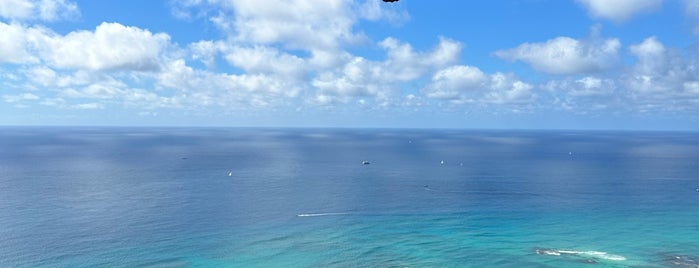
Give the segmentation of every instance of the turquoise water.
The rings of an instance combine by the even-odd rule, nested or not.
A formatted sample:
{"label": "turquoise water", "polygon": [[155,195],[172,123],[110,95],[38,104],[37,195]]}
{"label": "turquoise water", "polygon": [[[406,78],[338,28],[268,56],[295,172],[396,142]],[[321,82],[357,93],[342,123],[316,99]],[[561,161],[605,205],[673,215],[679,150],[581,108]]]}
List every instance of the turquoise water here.
{"label": "turquoise water", "polygon": [[699,135],[693,133],[624,132],[401,130],[318,129],[54,128],[0,127],[0,267],[699,267]]}

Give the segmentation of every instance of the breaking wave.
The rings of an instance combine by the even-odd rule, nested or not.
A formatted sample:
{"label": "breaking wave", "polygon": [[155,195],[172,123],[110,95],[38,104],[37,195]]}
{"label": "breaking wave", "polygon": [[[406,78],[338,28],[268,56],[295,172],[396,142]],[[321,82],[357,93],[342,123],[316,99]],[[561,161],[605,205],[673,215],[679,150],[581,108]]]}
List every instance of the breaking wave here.
{"label": "breaking wave", "polygon": [[553,249],[537,248],[536,253],[540,255],[547,255],[556,256],[569,255],[585,257],[589,257],[597,259],[601,259],[615,261],[624,261],[627,259],[623,256],[599,251],[581,251],[573,250]]}

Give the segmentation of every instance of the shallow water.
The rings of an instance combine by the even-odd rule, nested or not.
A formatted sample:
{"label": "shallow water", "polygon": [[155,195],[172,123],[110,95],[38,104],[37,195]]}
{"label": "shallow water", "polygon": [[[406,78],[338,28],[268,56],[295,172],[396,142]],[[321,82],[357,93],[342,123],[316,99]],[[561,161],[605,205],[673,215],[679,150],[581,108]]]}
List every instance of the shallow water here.
{"label": "shallow water", "polygon": [[2,127],[0,136],[0,267],[208,267],[212,266],[237,267],[379,266],[384,267],[590,267],[697,267],[699,260],[699,135],[695,133],[635,132],[296,129],[74,128]]}

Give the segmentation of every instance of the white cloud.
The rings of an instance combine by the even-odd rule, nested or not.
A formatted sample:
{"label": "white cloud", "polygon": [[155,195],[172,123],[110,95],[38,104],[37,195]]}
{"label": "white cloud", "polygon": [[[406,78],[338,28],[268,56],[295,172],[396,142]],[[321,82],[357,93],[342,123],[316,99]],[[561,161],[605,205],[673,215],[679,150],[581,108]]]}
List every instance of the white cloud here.
{"label": "white cloud", "polygon": [[227,1],[209,1],[232,13],[221,12],[211,20],[223,30],[234,32],[235,40],[260,44],[283,44],[286,48],[309,50],[337,50],[340,44],[347,42],[353,43],[363,39],[361,35],[353,33],[352,28],[357,19],[351,11],[351,2],[345,0],[337,1],[315,0],[274,0],[262,2],[254,0],[231,0]]}
{"label": "white cloud", "polygon": [[636,68],[638,73],[644,75],[653,74],[667,68],[667,51],[664,45],[655,38],[657,37],[653,36],[646,39],[641,44],[632,45],[630,48],[630,52],[637,57],[638,61]]}
{"label": "white cloud", "polygon": [[40,99],[40,97],[34,94],[30,93],[22,93],[24,94],[12,95],[3,95],[3,100],[8,103],[16,103],[24,101],[29,101],[36,100]]}
{"label": "white cloud", "polygon": [[410,16],[405,10],[391,9],[384,9],[383,6],[386,5],[379,1],[367,0],[360,4],[358,12],[361,17],[370,20],[375,21],[383,19],[386,19],[394,23],[400,23],[408,20]]}
{"label": "white cloud", "polygon": [[427,88],[427,96],[432,98],[445,99],[450,99],[455,100],[464,98],[464,94],[468,94],[473,91],[480,90],[486,90],[488,77],[477,67],[457,65],[438,71],[432,78],[432,82]]}
{"label": "white cloud", "polygon": [[532,91],[533,86],[517,79],[514,75],[501,73],[499,72],[489,75],[485,74],[478,67],[460,65],[456,65],[438,71],[432,78],[432,82],[426,86],[423,90],[427,97],[437,99],[447,100],[452,103],[461,104],[465,103],[488,104],[528,104],[533,100],[534,96]]}
{"label": "white cloud", "polygon": [[39,16],[42,20],[49,21],[53,21],[61,19],[74,19],[80,16],[80,12],[78,6],[74,3],[69,1],[63,0],[41,0],[37,6]]}
{"label": "white cloud", "polygon": [[41,103],[43,105],[61,108],[76,109],[100,109],[109,106],[118,106],[149,110],[159,108],[183,108],[180,102],[183,95],[161,96],[155,93],[144,89],[134,88],[120,80],[109,77],[103,77],[103,79],[96,81],[83,86],[60,88],[57,92],[56,97],[44,99]]}
{"label": "white cloud", "polygon": [[29,78],[34,82],[41,86],[46,87],[50,87],[55,85],[58,76],[55,71],[47,67],[43,66],[38,66],[40,67],[35,67],[28,71],[27,76]]}
{"label": "white cloud", "polygon": [[261,2],[254,0],[176,0],[171,2],[175,15],[181,18],[185,18],[210,16],[209,20],[220,29],[229,34],[229,39],[239,44],[273,46],[278,46],[285,49],[302,50],[311,52],[320,51],[341,52],[343,45],[369,41],[364,34],[353,29],[356,24],[362,19],[375,21],[382,20],[399,23],[409,19],[409,15],[403,10],[396,8],[388,8],[378,1],[370,0],[361,1],[343,0],[328,1],[324,0],[273,0]]}
{"label": "white cloud", "polygon": [[104,109],[104,105],[101,103],[96,103],[92,102],[94,103],[83,103],[77,104],[70,106],[70,108],[75,109],[83,110],[87,110]]}
{"label": "white cloud", "polygon": [[352,97],[369,96],[376,97],[380,102],[389,99],[396,99],[395,95],[399,93],[400,83],[412,81],[458,60],[461,48],[461,44],[448,39],[442,38],[435,48],[430,51],[420,52],[415,52],[410,44],[403,43],[394,38],[386,38],[378,44],[386,50],[387,58],[383,61],[371,61],[361,57],[352,57],[343,65],[336,69],[323,71],[311,81],[312,86],[319,90],[318,95],[315,99],[317,103],[326,104],[337,102],[348,102]]}
{"label": "white cloud", "polygon": [[653,11],[661,7],[663,0],[576,0],[586,8],[593,17],[607,19],[619,22],[624,21],[639,13]]}
{"label": "white cloud", "polygon": [[262,46],[248,47],[243,47],[237,46],[232,48],[230,52],[225,57],[229,63],[244,70],[248,73],[259,73],[279,75],[293,79],[298,79],[302,78],[307,70],[307,65],[304,59],[294,55],[282,52],[274,48]]}
{"label": "white cloud", "polygon": [[79,31],[71,32],[64,36],[59,35],[47,29],[39,27],[28,27],[18,24],[7,24],[0,22],[0,49],[0,63],[27,64],[45,63],[51,66],[64,69],[74,69],[96,71],[118,71],[122,70],[143,71],[153,71],[158,69],[162,58],[169,48],[169,36],[163,33],[153,34],[147,30],[126,26],[116,23],[102,23],[93,31]]}
{"label": "white cloud", "polygon": [[99,83],[91,84],[83,88],[78,90],[71,88],[62,91],[60,95],[67,98],[78,98],[101,99],[113,99],[123,94],[124,90],[127,88],[127,85],[120,81],[116,80],[112,80]]}
{"label": "white cloud", "polygon": [[300,81],[273,74],[231,74],[221,73],[205,70],[198,70],[186,65],[184,60],[174,60],[164,65],[160,72],[154,74],[158,87],[166,90],[173,89],[179,94],[168,99],[170,103],[163,106],[189,107],[187,109],[196,109],[200,107],[224,107],[232,110],[239,109],[268,107],[280,105],[293,98],[297,97],[303,85]]}
{"label": "white cloud", "polygon": [[[21,106],[32,102],[64,109],[96,109],[124,107],[154,113],[160,109],[176,109],[188,112],[289,111],[308,104],[339,110],[346,108],[363,110],[379,108],[427,109],[463,109],[465,104],[496,110],[501,108],[513,111],[554,104],[569,110],[582,111],[632,106],[661,110],[671,102],[676,108],[699,104],[699,76],[696,53],[684,54],[666,46],[653,36],[628,48],[629,54],[635,58],[632,65],[624,66],[620,59],[621,41],[613,38],[599,38],[595,31],[587,40],[559,37],[540,43],[526,43],[511,49],[496,51],[495,55],[504,59],[523,62],[544,73],[562,75],[555,80],[535,86],[513,74],[482,70],[478,67],[460,63],[462,44],[444,37],[431,49],[418,49],[410,43],[390,36],[374,43],[355,28],[360,20],[394,20],[402,14],[387,10],[379,1],[287,1],[275,0],[263,2],[248,0],[180,0],[187,12],[202,6],[202,13],[215,12],[211,21],[225,31],[221,40],[204,40],[178,46],[164,33],[154,33],[146,29],[114,23],[102,23],[94,29],[59,34],[41,26],[28,26],[27,20],[13,19],[0,25],[0,41],[1,86],[13,91],[0,99]],[[360,50],[374,50],[370,57],[350,52],[357,42],[365,42]],[[27,12],[38,15],[39,10],[33,6]]]}
{"label": "white cloud", "polygon": [[219,52],[225,49],[226,45],[220,41],[199,41],[189,45],[188,48],[190,52],[193,59],[198,60],[205,64],[209,69],[214,69],[216,66],[216,58]]}
{"label": "white cloud", "polygon": [[561,92],[571,97],[575,98],[582,97],[590,97],[607,96],[613,93],[617,87],[617,83],[614,79],[595,77],[597,76],[588,76],[578,79],[572,79],[572,78],[561,80],[551,80],[541,87],[555,93]]}
{"label": "white cloud", "polygon": [[612,79],[593,76],[588,76],[578,79],[569,78],[569,79],[549,81],[541,87],[550,91],[553,97],[553,102],[554,108],[559,107],[557,108],[579,114],[587,114],[601,110],[607,110],[612,107],[618,110],[626,109],[630,104],[621,102],[619,97],[618,82]]}
{"label": "white cloud", "polygon": [[30,17],[34,8],[34,4],[30,1],[26,0],[4,0],[0,2],[0,16],[5,18],[14,19],[22,19]]}
{"label": "white cloud", "polygon": [[413,80],[424,74],[428,69],[442,67],[457,62],[462,47],[460,43],[449,39],[441,38],[439,44],[431,51],[426,53],[415,52],[409,43],[402,43],[396,39],[388,37],[378,44],[387,51],[388,58],[384,64],[387,78],[403,81]]}
{"label": "white cloud", "polygon": [[688,55],[666,46],[656,37],[651,36],[639,43],[629,46],[629,53],[635,57],[636,61],[617,72],[611,72],[578,78],[570,77],[545,83],[541,88],[548,89],[554,104],[566,110],[577,113],[588,113],[600,110],[619,112],[650,113],[684,111],[699,111],[697,104],[699,100],[699,59],[695,51]]}
{"label": "white cloud", "polygon": [[[247,103],[262,107],[285,102],[290,97],[305,92],[306,102],[328,104],[339,102],[348,102],[354,98],[363,96],[385,100],[397,94],[399,83],[413,80],[435,69],[457,60],[460,44],[443,38],[434,51],[417,52],[409,45],[389,37],[378,45],[387,51],[387,59],[383,61],[368,60],[345,51],[346,45],[365,44],[369,41],[363,33],[355,31],[354,26],[361,20],[387,20],[393,23],[399,23],[408,19],[407,13],[397,8],[388,9],[377,1],[278,0],[261,2],[252,0],[173,0],[173,12],[186,19],[196,16],[211,16],[209,20],[229,36],[223,41],[200,41],[189,46],[192,58],[205,64],[209,70],[214,70],[216,59],[222,58],[242,74],[228,74],[196,71],[188,86],[194,88],[217,89],[207,92],[217,97],[207,102]],[[173,87],[165,81],[175,81],[176,74],[166,79],[161,75],[160,86]],[[163,72],[168,73],[174,71],[169,65]]]}
{"label": "white cloud", "polygon": [[491,80],[490,91],[486,94],[485,101],[488,102],[498,104],[527,104],[531,102],[535,96],[532,91],[533,86],[529,84],[517,79],[514,75],[501,73],[497,73],[491,75]]}
{"label": "white cloud", "polygon": [[36,27],[27,28],[17,23],[7,24],[0,22],[0,50],[0,63],[26,64],[29,63],[38,63],[40,59],[37,54],[37,49],[41,47],[45,44],[45,40],[50,37],[51,33],[47,29]]}
{"label": "white cloud", "polygon": [[580,96],[584,97],[589,96],[599,96],[611,94],[616,87],[616,83],[610,79],[603,79],[595,77],[590,77],[588,76],[575,81],[575,86],[570,90],[569,94],[573,96]]}
{"label": "white cloud", "polygon": [[232,108],[238,106],[259,108],[279,105],[289,99],[298,96],[300,89],[299,85],[287,80],[278,77],[261,74],[257,74],[253,75],[249,74],[236,75],[232,74],[221,74],[204,72],[199,74],[199,78],[194,80],[196,88],[206,88],[207,90],[197,92],[199,97],[211,98],[210,103],[214,105],[228,107]]}
{"label": "white cloud", "polygon": [[649,37],[639,44],[630,46],[630,51],[637,59],[637,61],[630,71],[627,81],[627,85],[631,90],[655,95],[662,94],[664,95],[677,88],[680,83],[686,79],[686,71],[683,70],[682,61],[678,58],[673,57],[661,42],[655,37]]}
{"label": "white cloud", "polygon": [[65,19],[75,19],[81,15],[78,6],[74,2],[63,0],[4,0],[0,2],[0,16],[12,20],[20,20],[18,21],[32,20],[55,21]]}
{"label": "white cloud", "polygon": [[151,71],[159,68],[161,54],[169,43],[170,37],[164,33],[153,34],[149,31],[134,27],[125,26],[118,23],[101,23],[93,32],[85,31],[71,32],[65,36],[52,39],[49,45],[47,60],[50,64],[60,68],[66,68],[85,69],[98,71],[103,70],[122,70]]}
{"label": "white cloud", "polygon": [[395,86],[389,77],[391,73],[381,67],[382,63],[378,62],[370,61],[360,57],[355,57],[341,68],[335,71],[330,71],[322,72],[311,81],[311,85],[318,90],[316,100],[321,100],[320,104],[329,104],[337,101],[342,102],[348,102],[351,98],[356,97],[376,96],[382,94],[389,94],[389,92],[383,92],[392,90]]}
{"label": "white cloud", "polygon": [[558,37],[543,43],[525,43],[515,48],[506,50],[495,51],[495,55],[501,58],[516,61],[522,61],[530,65],[535,69],[542,72],[553,74],[577,74],[598,72],[612,68],[619,62],[619,58],[618,53],[622,43],[617,39],[595,40],[578,40],[567,37]]}
{"label": "white cloud", "polygon": [[637,61],[623,78],[622,82],[629,92],[629,98],[637,105],[639,112],[678,111],[698,110],[699,94],[695,86],[699,80],[699,69],[696,52],[693,55],[694,59],[686,57],[674,49],[668,48],[655,37],[649,37],[642,42],[630,47],[631,53],[637,57]]}
{"label": "white cloud", "polygon": [[176,89],[181,90],[187,90],[193,88],[192,82],[195,75],[196,75],[194,69],[186,65],[185,61],[180,59],[164,64],[165,66],[158,74],[158,84],[163,87]]}

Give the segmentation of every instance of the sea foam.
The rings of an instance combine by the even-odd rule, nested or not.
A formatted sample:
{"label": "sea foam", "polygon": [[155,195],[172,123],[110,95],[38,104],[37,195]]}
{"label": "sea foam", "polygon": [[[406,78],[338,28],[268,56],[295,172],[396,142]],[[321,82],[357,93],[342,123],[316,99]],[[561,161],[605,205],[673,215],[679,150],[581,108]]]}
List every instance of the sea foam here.
{"label": "sea foam", "polygon": [[615,261],[624,261],[627,259],[623,256],[614,254],[610,254],[606,252],[598,251],[585,251],[571,250],[555,249],[551,249],[537,248],[536,253],[540,255],[550,255],[555,256],[568,255],[572,255],[584,257],[590,257],[594,258]]}

